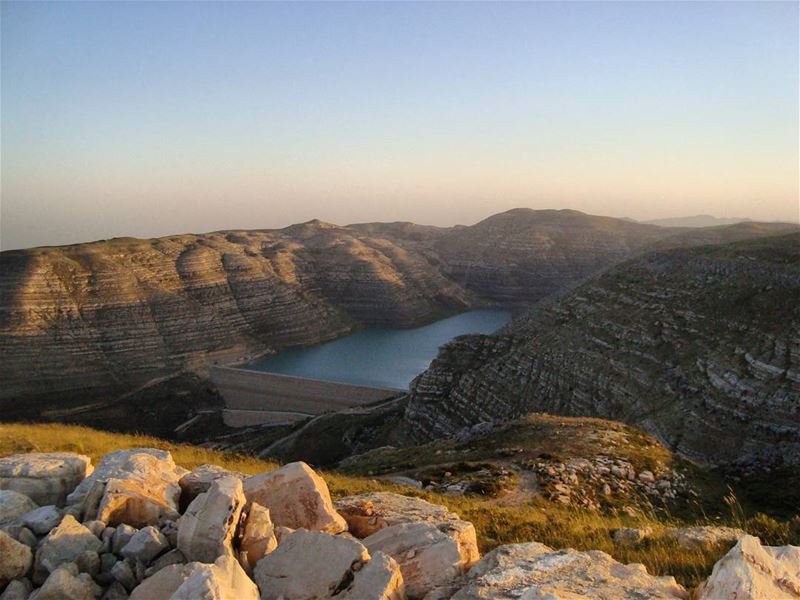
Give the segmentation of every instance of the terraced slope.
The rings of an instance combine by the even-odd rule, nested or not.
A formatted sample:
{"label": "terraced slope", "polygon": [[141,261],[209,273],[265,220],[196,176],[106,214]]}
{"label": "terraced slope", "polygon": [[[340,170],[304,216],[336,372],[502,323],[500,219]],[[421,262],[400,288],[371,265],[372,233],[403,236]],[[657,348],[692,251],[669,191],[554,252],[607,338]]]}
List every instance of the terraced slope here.
{"label": "terraced slope", "polygon": [[416,380],[404,415],[410,434],[420,441],[453,435],[463,428],[483,421],[504,420],[534,411],[611,418],[639,426],[685,455],[714,463],[800,465],[800,233],[721,245],[658,251],[622,264],[572,291],[556,302],[538,307],[526,317],[512,322],[500,336],[465,336],[446,346],[429,369]]}

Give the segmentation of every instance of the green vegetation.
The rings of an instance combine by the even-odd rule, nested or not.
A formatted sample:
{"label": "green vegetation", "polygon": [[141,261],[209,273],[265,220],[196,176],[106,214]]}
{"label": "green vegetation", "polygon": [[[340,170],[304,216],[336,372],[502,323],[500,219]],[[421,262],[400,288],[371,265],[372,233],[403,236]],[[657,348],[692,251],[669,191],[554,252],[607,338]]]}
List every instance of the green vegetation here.
{"label": "green vegetation", "polygon": [[[667,526],[684,525],[689,521],[661,513],[642,511],[632,515],[619,511],[594,511],[558,505],[538,496],[519,505],[503,506],[494,499],[474,494],[460,495],[438,494],[395,485],[367,477],[326,471],[324,476],[334,497],[373,491],[392,491],[420,497],[432,502],[445,505],[475,525],[481,550],[485,552],[501,544],[537,541],[555,548],[571,547],[580,550],[603,550],[621,562],[642,562],[651,573],[674,576],[681,583],[692,588],[708,576],[714,563],[728,550],[727,546],[687,549],[664,540],[651,539],[635,546],[622,546],[613,542],[610,532],[619,527],[651,527],[657,532]],[[228,469],[251,474],[276,468],[278,464],[245,455],[168,442],[148,436],[110,433],[77,426],[61,425],[1,424],[0,429],[0,456],[23,452],[72,451],[89,455],[96,463],[103,454],[124,448],[151,447],[169,450],[179,465],[189,469],[204,463],[213,463]],[[800,543],[800,519],[781,522],[764,515],[746,516],[746,511],[730,496],[726,506],[727,516],[719,515],[713,520],[695,519],[699,522],[739,526],[757,535],[770,544]],[[562,444],[549,428],[568,421],[562,417],[537,417],[554,445]],[[643,466],[650,459],[667,460],[669,454],[662,456],[660,447],[653,447],[651,454],[644,451],[645,446],[636,442],[634,451],[645,453],[640,457]],[[581,426],[599,429],[602,421],[595,419],[575,419]],[[507,448],[519,443],[520,439],[509,434]],[[442,457],[434,450],[428,458]],[[565,444],[561,451],[566,454],[571,450]],[[615,424],[623,432],[631,429]],[[640,439],[650,444],[650,437]]]}

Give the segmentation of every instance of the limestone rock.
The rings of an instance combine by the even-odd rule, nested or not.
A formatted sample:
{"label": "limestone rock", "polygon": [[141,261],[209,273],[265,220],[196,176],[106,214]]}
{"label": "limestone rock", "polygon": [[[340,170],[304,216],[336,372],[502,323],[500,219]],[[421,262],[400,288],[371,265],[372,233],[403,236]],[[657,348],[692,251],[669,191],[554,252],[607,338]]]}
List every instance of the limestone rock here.
{"label": "limestone rock", "polygon": [[100,600],[128,600],[129,596],[128,592],[119,582],[115,581],[107,588]]}
{"label": "limestone rock", "polygon": [[622,545],[634,545],[639,543],[653,535],[653,529],[648,527],[646,528],[632,528],[625,527],[616,529],[612,533],[612,538],[615,543]]}
{"label": "limestone rock", "polygon": [[273,524],[294,528],[303,528],[313,531],[322,531],[335,534],[348,529],[345,520],[334,510],[327,485],[305,462],[293,462],[274,471],[260,474],[246,479],[244,483],[244,492],[249,502],[256,502],[269,509]]}
{"label": "limestone rock", "polygon": [[[138,527],[157,524],[165,519],[177,519],[180,494],[179,473],[169,452],[155,449],[134,449],[118,451],[105,455],[91,476],[85,479],[67,498],[68,504],[83,504],[96,482],[106,483],[95,515],[87,514],[87,518],[96,518],[110,525],[124,523]],[[86,507],[90,512],[92,507]]]}
{"label": "limestone rock", "polygon": [[122,550],[137,532],[137,529],[126,524],[122,524],[114,528],[111,538],[111,548],[113,553],[120,556]]}
{"label": "limestone rock", "polygon": [[186,580],[173,594],[170,600],[259,600],[259,592],[257,587],[234,558],[229,556],[220,556],[212,565],[193,563],[197,565]]}
{"label": "limestone rock", "polygon": [[100,595],[100,589],[88,574],[80,574],[73,563],[62,564],[50,574],[38,592],[35,600],[93,600]]}
{"label": "limestone rock", "polygon": [[111,576],[127,590],[130,591],[136,587],[139,582],[137,576],[136,578],[135,566],[131,566],[130,560],[120,560],[114,564],[110,571]]}
{"label": "limestone rock", "polygon": [[354,577],[354,570],[369,560],[370,556],[366,548],[359,542],[340,536],[335,536],[322,532],[311,532],[304,529],[299,529],[283,539],[277,548],[259,561],[255,569],[255,579],[261,591],[261,600],[282,600],[328,598]]}
{"label": "limestone rock", "polygon": [[88,456],[71,453],[27,453],[0,458],[0,490],[12,490],[26,495],[38,505],[63,505],[68,494],[92,472],[91,462]]}
{"label": "limestone rock", "polygon": [[0,489],[0,529],[15,537],[23,525],[21,517],[25,514],[37,508],[37,505],[27,495],[11,490],[6,490]]}
{"label": "limestone rock", "polygon": [[89,530],[70,515],[66,515],[58,526],[45,537],[36,551],[34,578],[34,582],[42,581],[47,574],[52,572],[61,564],[75,561],[84,551],[91,551],[98,552],[103,543]]}
{"label": "limestone rock", "polygon": [[360,570],[355,573],[352,584],[336,596],[337,600],[405,600],[406,594],[402,574],[396,561],[381,552],[376,552],[371,558]]}
{"label": "limestone rock", "polygon": [[493,598],[590,598],[600,600],[640,600],[644,598],[670,598],[689,599],[689,594],[671,577],[657,577],[649,575],[643,565],[636,564],[626,565],[619,563],[601,551],[579,552],[572,550],[555,551],[538,542],[502,546],[488,553],[465,575],[452,584],[432,591],[425,600],[481,600]]}
{"label": "limestone rock", "polygon": [[32,552],[30,547],[15,540],[3,531],[0,530],[0,589],[8,581],[12,579],[25,576],[31,568],[33,557]]}
{"label": "limestone rock", "polygon": [[146,564],[150,562],[160,554],[169,548],[169,543],[163,534],[156,528],[152,526],[147,526],[136,532],[124,546],[121,551],[121,556],[134,560],[138,560]]}
{"label": "limestone rock", "polygon": [[730,543],[734,543],[748,534],[742,530],[737,528],[718,526],[696,526],[698,527],[676,528],[670,528],[666,529],[662,532],[662,536],[667,539],[672,540],[685,547],[707,546],[714,545],[725,542]]}
{"label": "limestone rock", "polygon": [[240,551],[246,564],[242,564],[246,568],[253,569],[258,561],[276,548],[278,544],[275,534],[269,511],[256,502],[252,502],[249,509],[239,544]]}
{"label": "limestone rock", "polygon": [[464,573],[479,559],[474,528],[471,523],[463,521],[454,521],[437,526],[428,522],[404,523],[385,528],[362,540],[370,553],[382,552],[390,556],[399,563],[407,593],[411,597],[416,598],[424,596],[427,592],[437,586],[445,585]]}
{"label": "limestone rock", "polygon": [[794,546],[771,547],[762,546],[758,538],[746,534],[714,567],[711,575],[697,590],[697,600],[734,600],[746,598],[768,598],[772,600],[795,599],[800,598],[800,547]]}
{"label": "limestone rock", "polygon": [[239,523],[241,513],[246,502],[241,480],[233,476],[213,481],[208,491],[197,496],[192,502],[178,523],[178,547],[188,560],[192,560],[209,563],[214,561],[220,556],[225,555],[233,557],[232,541]]}
{"label": "limestone rock", "polygon": [[36,547],[38,543],[38,540],[36,536],[32,531],[25,527],[22,527],[19,532],[16,540],[32,548]]}
{"label": "limestone rock", "polygon": [[458,520],[458,515],[450,511],[447,507],[430,503],[420,499],[389,492],[371,492],[339,499],[334,504],[337,511],[346,521],[350,532],[358,538],[368,537],[383,528],[403,523],[424,522],[439,524]]}
{"label": "limestone rock", "polygon": [[132,600],[168,599],[185,581],[194,567],[189,565],[177,564],[166,566],[153,575],[147,578],[140,584],[131,591],[130,598]]}
{"label": "limestone rock", "polygon": [[177,549],[173,549],[154,560],[145,573],[145,577],[150,577],[167,566],[185,564],[187,561],[185,557],[181,551]]}
{"label": "limestone rock", "polygon": [[83,524],[86,527],[97,537],[101,540],[107,525],[103,522],[98,520],[83,521]]}
{"label": "limestone rock", "polygon": [[62,513],[55,505],[49,505],[37,508],[23,515],[22,519],[26,526],[38,535],[45,535],[59,524],[62,518]]}
{"label": "limestone rock", "polygon": [[257,587],[241,568],[236,560],[228,556],[221,556],[212,564],[195,562],[184,565],[169,565],[145,580],[131,592],[130,600],[140,600],[166,599],[173,600],[258,600],[259,596]]}
{"label": "limestone rock", "polygon": [[181,501],[182,505],[187,505],[200,494],[208,491],[212,482],[225,477],[236,477],[243,481],[246,477],[246,475],[228,470],[213,464],[205,464],[197,467],[180,478],[179,483],[181,490]]}
{"label": "limestone rock", "polygon": [[85,551],[74,560],[79,572],[88,574],[94,578],[100,573],[101,563],[100,557],[97,552],[91,551]]}
{"label": "limestone rock", "polygon": [[0,600],[27,600],[33,588],[31,582],[26,578],[20,578],[12,581],[7,585],[5,589],[0,595]]}

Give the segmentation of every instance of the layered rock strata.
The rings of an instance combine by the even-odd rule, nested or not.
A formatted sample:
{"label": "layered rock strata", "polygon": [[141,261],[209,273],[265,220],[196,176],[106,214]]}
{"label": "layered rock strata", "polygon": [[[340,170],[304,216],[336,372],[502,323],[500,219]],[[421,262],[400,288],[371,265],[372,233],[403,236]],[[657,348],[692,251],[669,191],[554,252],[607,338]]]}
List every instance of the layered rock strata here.
{"label": "layered rock strata", "polygon": [[484,421],[500,421],[531,412],[599,416],[638,425],[689,457],[716,463],[759,463],[800,465],[800,234],[723,245],[657,252],[616,267],[567,294],[557,302],[538,307],[494,336],[464,336],[447,345],[425,373],[415,380],[404,418],[419,441],[454,435],[462,429]]}

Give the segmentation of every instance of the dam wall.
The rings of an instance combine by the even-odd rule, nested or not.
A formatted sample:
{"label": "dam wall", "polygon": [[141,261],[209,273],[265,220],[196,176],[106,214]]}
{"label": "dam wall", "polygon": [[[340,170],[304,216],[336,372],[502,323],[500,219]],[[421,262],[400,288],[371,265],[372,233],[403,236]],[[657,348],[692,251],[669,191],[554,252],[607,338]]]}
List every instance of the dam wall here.
{"label": "dam wall", "polygon": [[405,390],[378,388],[228,367],[214,367],[211,371],[211,378],[224,399],[223,417],[225,424],[231,427],[242,427],[254,425],[291,423],[322,414],[350,408],[392,398],[407,392]]}

